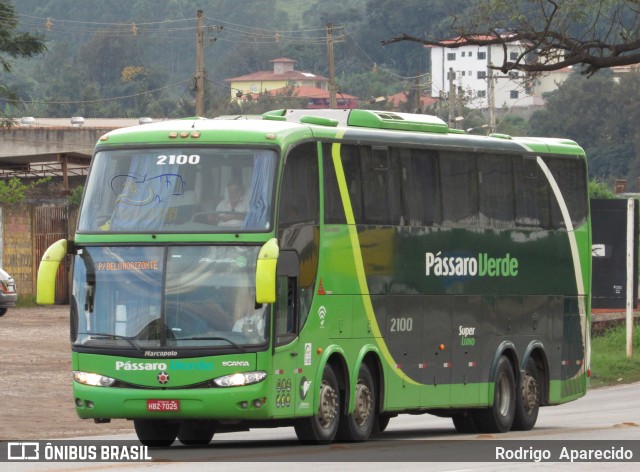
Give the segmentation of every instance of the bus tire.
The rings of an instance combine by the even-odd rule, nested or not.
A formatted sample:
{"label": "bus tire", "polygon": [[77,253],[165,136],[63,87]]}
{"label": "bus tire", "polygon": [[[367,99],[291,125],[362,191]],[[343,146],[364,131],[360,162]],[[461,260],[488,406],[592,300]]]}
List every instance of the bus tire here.
{"label": "bus tire", "polygon": [[516,396],[516,404],[514,421],[511,430],[527,431],[531,430],[535,425],[538,416],[541,399],[541,391],[540,376],[535,361],[530,357],[526,364],[525,370],[518,390]]}
{"label": "bus tire", "polygon": [[215,433],[215,426],[211,422],[193,421],[186,420],[181,422],[177,437],[180,442],[185,445],[207,445],[212,439]]}
{"label": "bus tire", "polygon": [[476,425],[473,412],[469,411],[465,411],[465,412],[452,415],[452,420],[455,428],[458,433],[463,434],[473,434],[478,432],[478,429]]}
{"label": "bus tire", "polygon": [[300,418],[295,422],[294,427],[297,437],[301,442],[309,444],[326,444],[331,442],[336,436],[340,418],[340,394],[338,382],[335,374],[331,366],[327,364],[324,369],[321,384],[316,392],[319,397],[319,408],[317,414],[310,417]]}
{"label": "bus tire", "polygon": [[134,420],[134,427],[139,440],[143,445],[151,447],[168,447],[174,442],[180,428],[180,422],[161,420],[140,420]]}
{"label": "bus tire", "polygon": [[501,356],[498,361],[495,371],[493,405],[488,408],[474,411],[474,421],[479,433],[503,433],[510,430],[514,420],[516,401],[516,391],[515,378],[510,361],[507,357]]}
{"label": "bus tire", "polygon": [[374,380],[367,365],[363,363],[360,368],[354,393],[355,397],[355,410],[346,414],[341,417],[337,435],[338,439],[346,441],[365,441],[370,437],[377,421],[376,414],[377,395]]}

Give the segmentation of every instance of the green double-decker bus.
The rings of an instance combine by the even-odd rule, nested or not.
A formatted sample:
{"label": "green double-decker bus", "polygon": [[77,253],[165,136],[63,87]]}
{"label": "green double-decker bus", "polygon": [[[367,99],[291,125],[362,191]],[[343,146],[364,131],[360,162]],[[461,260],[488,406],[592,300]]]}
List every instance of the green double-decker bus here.
{"label": "green double-decker bus", "polygon": [[300,441],[323,444],[335,439],[361,441],[384,430],[392,417],[402,413],[448,416],[461,433],[527,430],[535,425],[540,407],[571,401],[586,394],[589,370],[591,247],[586,164],[583,150],[573,140],[468,135],[429,115],[357,110],[277,110],[261,116],[166,121],[113,131],[102,137],[96,146],[73,241],[62,240],[51,246],[41,261],[38,278],[38,303],[53,303],[56,271],[64,257],[73,260],[70,305],[74,403],[79,416],[104,423],[115,417],[133,420],[139,440],[146,445],[207,444],[215,433],[260,427],[293,426]]}

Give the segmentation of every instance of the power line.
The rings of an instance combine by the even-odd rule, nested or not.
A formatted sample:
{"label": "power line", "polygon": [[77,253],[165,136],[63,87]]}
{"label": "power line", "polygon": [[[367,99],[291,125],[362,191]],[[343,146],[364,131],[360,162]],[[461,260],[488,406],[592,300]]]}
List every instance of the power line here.
{"label": "power line", "polygon": [[[103,36],[129,36],[164,35],[168,38],[175,39],[175,36],[166,36],[167,34],[185,32],[196,32],[196,26],[180,26],[167,28],[167,25],[188,22],[195,23],[198,18],[188,18],[176,20],[150,21],[136,22],[132,21],[123,23],[82,21],[40,17],[22,14],[16,14],[16,18],[20,19],[21,28],[44,30],[48,33],[79,35],[86,34],[99,34]],[[217,23],[215,27],[208,26],[208,29],[217,31],[219,35],[223,33],[228,34],[230,38],[224,40],[234,42],[245,42],[274,43],[292,41],[314,44],[324,44],[327,38],[323,35],[309,36],[310,33],[324,32],[324,29],[308,29],[290,30],[266,29],[242,25],[215,18],[205,17],[209,21]],[[9,18],[0,16],[0,23],[8,24]]]}
{"label": "power line", "polygon": [[55,105],[72,104],[86,104],[97,103],[120,100],[150,94],[192,81],[194,80],[190,78],[175,83],[166,85],[158,88],[137,93],[114,97],[103,98],[99,99],[85,100],[61,101],[35,100],[12,99],[0,97],[0,101],[8,103],[35,104]]}
{"label": "power line", "polygon": [[421,74],[413,76],[402,76],[396,73],[389,69],[385,68],[381,66],[369,56],[359,44],[347,33],[345,33],[345,37],[349,39],[352,44],[364,55],[371,64],[371,68],[376,70],[376,72],[382,72],[402,81],[415,81],[416,79],[428,77],[430,76],[430,73]]}

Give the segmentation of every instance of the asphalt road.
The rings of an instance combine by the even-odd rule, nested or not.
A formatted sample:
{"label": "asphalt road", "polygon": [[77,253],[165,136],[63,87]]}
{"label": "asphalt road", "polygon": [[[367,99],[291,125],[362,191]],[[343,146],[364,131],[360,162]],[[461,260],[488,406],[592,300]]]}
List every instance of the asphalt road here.
{"label": "asphalt road", "polygon": [[[291,427],[218,435],[207,447],[186,447],[176,443],[171,448],[147,450],[153,461],[109,463],[11,463],[11,470],[21,471],[44,470],[145,470],[180,471],[221,470],[269,472],[327,470],[371,471],[399,469],[405,471],[538,470],[542,469],[591,471],[596,470],[637,470],[639,463],[623,462],[535,462],[535,454],[540,459],[546,450],[556,461],[564,448],[569,455],[590,449],[614,450],[633,455],[634,461],[640,461],[640,383],[592,390],[583,398],[574,402],[541,410],[537,426],[530,432],[512,432],[502,435],[461,435],[456,433],[449,419],[424,415],[416,416],[404,415],[392,419],[387,430],[379,439],[360,443],[339,443],[323,446],[308,446],[299,444]],[[529,450],[531,459],[524,462],[495,461],[500,447],[503,456]],[[135,442],[135,434],[89,438],[100,444],[113,440]],[[78,445],[88,438],[66,439],[65,444]]]}

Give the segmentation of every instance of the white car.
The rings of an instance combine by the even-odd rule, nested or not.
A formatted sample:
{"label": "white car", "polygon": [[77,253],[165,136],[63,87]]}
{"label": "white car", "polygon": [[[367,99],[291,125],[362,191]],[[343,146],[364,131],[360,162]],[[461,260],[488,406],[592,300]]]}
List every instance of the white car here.
{"label": "white car", "polygon": [[2,316],[6,313],[8,308],[12,308],[16,306],[17,298],[18,297],[15,280],[5,271],[0,267],[0,316]]}

